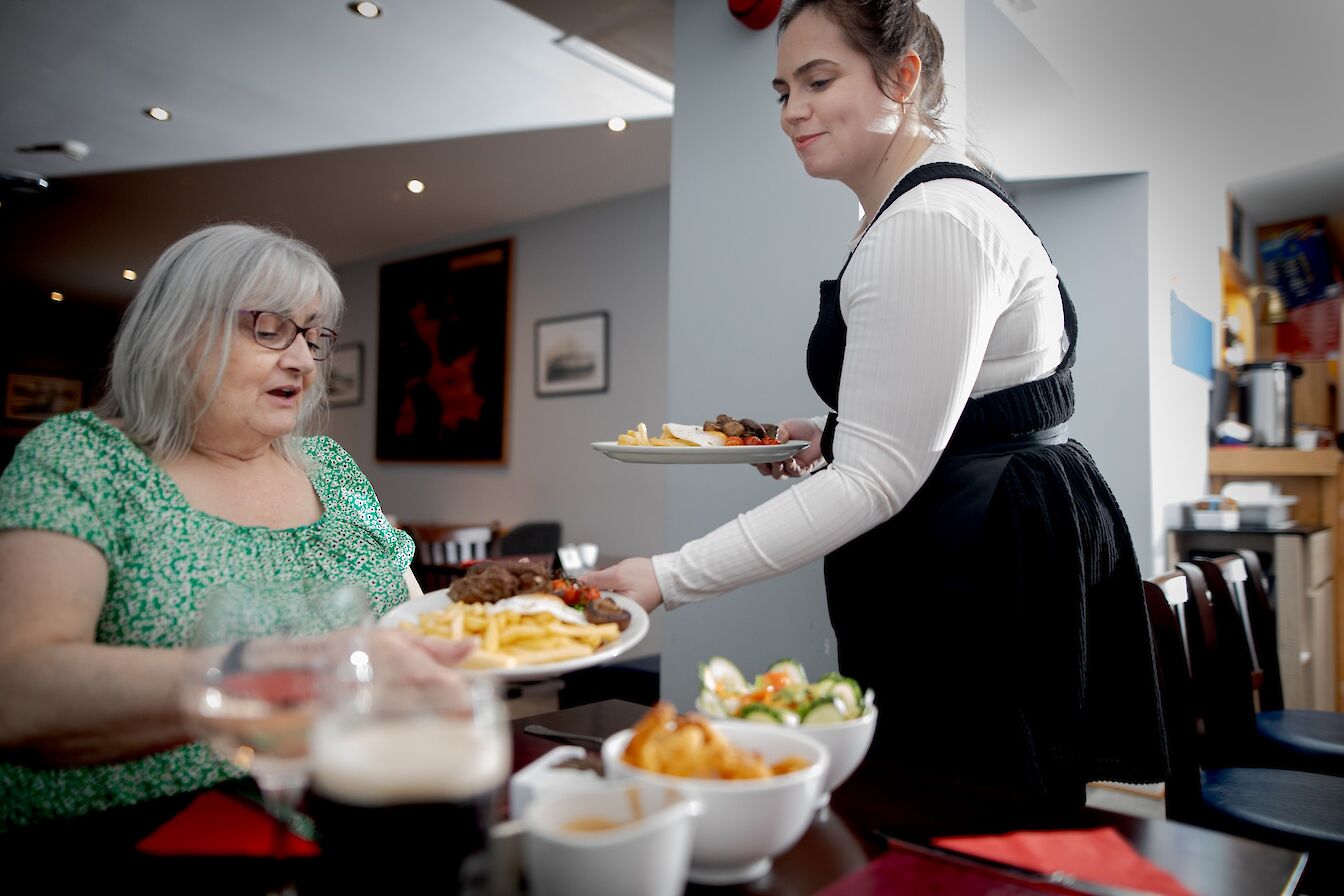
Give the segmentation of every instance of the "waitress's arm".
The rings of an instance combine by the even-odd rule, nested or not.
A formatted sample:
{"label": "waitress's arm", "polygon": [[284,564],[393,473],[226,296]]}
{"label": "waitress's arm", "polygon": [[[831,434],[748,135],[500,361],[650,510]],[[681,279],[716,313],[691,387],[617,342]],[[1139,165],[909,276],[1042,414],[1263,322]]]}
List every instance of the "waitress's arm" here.
{"label": "waitress's arm", "polygon": [[674,553],[655,556],[652,565],[667,607],[708,598],[806,565],[895,515],[927,479],[950,438],[976,380],[987,345],[1009,289],[1001,259],[982,245],[980,237],[952,214],[921,206],[906,210],[891,209],[865,236],[842,278],[842,311],[848,330],[839,395],[839,419],[831,466]]}

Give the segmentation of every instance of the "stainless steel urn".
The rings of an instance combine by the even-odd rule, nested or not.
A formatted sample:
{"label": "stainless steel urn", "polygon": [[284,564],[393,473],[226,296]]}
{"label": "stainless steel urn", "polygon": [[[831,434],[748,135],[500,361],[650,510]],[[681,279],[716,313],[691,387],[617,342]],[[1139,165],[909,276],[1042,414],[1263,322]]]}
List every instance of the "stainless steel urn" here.
{"label": "stainless steel urn", "polygon": [[1302,367],[1284,361],[1249,363],[1238,368],[1239,414],[1241,421],[1252,427],[1252,445],[1272,447],[1291,447],[1293,443],[1292,380],[1302,375]]}

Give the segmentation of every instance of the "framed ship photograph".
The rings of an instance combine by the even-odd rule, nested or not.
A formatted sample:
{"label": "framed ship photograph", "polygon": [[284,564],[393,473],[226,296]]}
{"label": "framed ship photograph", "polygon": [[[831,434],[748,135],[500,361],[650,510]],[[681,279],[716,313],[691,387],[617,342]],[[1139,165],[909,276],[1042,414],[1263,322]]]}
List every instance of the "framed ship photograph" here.
{"label": "framed ship photograph", "polygon": [[545,397],[606,392],[608,388],[609,350],[609,315],[605,311],[540,320],[536,323],[534,360],[536,396]]}
{"label": "framed ship photograph", "polygon": [[356,342],[342,345],[338,343],[332,355],[328,388],[328,405],[333,408],[359,406],[363,401],[363,343]]}

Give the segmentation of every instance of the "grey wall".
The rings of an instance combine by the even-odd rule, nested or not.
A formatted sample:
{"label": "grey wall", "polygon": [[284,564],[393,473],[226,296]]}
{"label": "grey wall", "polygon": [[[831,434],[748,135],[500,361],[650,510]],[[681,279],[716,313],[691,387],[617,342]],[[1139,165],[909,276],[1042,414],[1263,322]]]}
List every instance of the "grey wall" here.
{"label": "grey wall", "polygon": [[1148,249],[1148,176],[1139,174],[1038,181],[1008,186],[1044,242],[1074,302],[1079,317],[1079,345],[1075,371],[1077,411],[1070,425],[1071,435],[1083,443],[1093,455],[1124,511],[1144,574],[1154,574],[1153,557],[1160,552],[1152,520],[1152,456],[1149,450],[1151,422],[1149,378]]}
{"label": "grey wall", "polygon": [[[365,398],[361,407],[332,410],[329,432],[350,451],[371,480],[386,511],[408,521],[481,522],[497,520],[507,525],[534,519],[562,520],[566,540],[597,542],[606,555],[650,554],[664,544],[664,480],[657,468],[616,463],[592,451],[589,442],[611,438],[640,420],[662,422],[667,385],[667,295],[668,191],[659,189],[465,237],[448,246],[424,246],[407,257],[504,237],[514,238],[508,404],[508,461],[502,466],[471,464],[384,463],[375,461],[374,385],[377,367],[377,296],[379,264],[395,259],[376,259],[336,271],[349,303],[341,342],[361,341],[365,352]],[[534,322],[542,318],[599,310],[610,312],[610,388],[608,393],[538,399],[533,390]]]}
{"label": "grey wall", "polygon": [[[809,180],[778,125],[778,110],[770,84],[775,70],[774,31],[753,32],[735,23],[719,3],[678,3],[676,14],[677,111],[673,122],[671,228],[668,335],[670,419],[695,423],[721,412],[767,421],[823,412],[803,368],[806,340],[816,313],[818,280],[835,275],[844,259],[844,244],[859,216],[856,200],[841,184]],[[820,563],[717,600],[664,615],[661,689],[684,710],[694,700],[696,664],[716,654],[731,658],[750,675],[779,657],[796,657],[815,675],[835,668],[833,637],[826,618]],[[668,467],[666,538],[669,551],[704,533],[788,486],[759,476],[751,467]]]}

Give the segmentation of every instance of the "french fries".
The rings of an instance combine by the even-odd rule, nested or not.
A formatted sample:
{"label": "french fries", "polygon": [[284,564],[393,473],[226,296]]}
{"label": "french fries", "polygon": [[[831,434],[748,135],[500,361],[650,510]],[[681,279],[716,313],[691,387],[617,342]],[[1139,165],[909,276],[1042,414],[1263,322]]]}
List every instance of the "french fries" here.
{"label": "french fries", "polygon": [[421,614],[416,623],[402,622],[402,628],[412,633],[454,639],[474,636],[480,638],[480,645],[461,664],[467,669],[508,669],[523,665],[541,665],[592,655],[599,647],[618,638],[621,631],[616,623],[595,624],[566,622],[545,611],[533,612],[507,608],[497,613],[491,604],[471,603],[453,603],[446,608]]}
{"label": "french fries", "polygon": [[645,423],[641,422],[636,428],[618,436],[617,445],[628,446],[695,447],[695,443],[673,436],[665,424],[659,436],[650,438]]}
{"label": "french fries", "polygon": [[623,755],[626,762],[649,771],[678,777],[731,780],[762,778],[789,773],[806,767],[810,764],[802,757],[788,756],[769,766],[759,754],[738,748],[698,714],[678,715],[672,703],[660,700],[634,727],[634,732]]}

